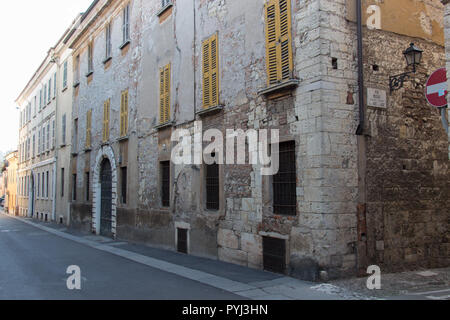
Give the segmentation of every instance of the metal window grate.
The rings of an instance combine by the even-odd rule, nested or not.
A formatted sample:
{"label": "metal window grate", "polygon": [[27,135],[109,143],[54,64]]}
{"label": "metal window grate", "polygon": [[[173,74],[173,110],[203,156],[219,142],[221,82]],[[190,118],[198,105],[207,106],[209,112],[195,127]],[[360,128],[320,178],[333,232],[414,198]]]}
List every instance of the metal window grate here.
{"label": "metal window grate", "polygon": [[219,164],[215,163],[211,165],[206,165],[206,208],[209,210],[219,210],[220,206],[219,199]]}
{"label": "metal window grate", "polygon": [[187,254],[188,252],[188,240],[187,242],[188,236],[188,230],[186,229],[182,229],[178,228],[177,231],[178,232],[177,239],[178,239],[177,244],[177,251],[181,253]]}
{"label": "metal window grate", "polygon": [[161,181],[162,191],[161,189],[162,205],[164,207],[169,207],[170,205],[170,161],[163,161],[165,162],[161,162]]}
{"label": "metal window grate", "polygon": [[279,148],[279,162],[280,164],[279,171],[273,178],[273,197],[274,213],[284,215],[296,215],[297,211],[296,178],[296,168],[295,145],[295,141],[290,141],[288,142],[280,143]]}
{"label": "metal window grate", "polygon": [[121,200],[122,204],[126,204],[127,202],[127,167],[122,167],[121,170]]}
{"label": "metal window grate", "polygon": [[285,273],[286,267],[286,241],[282,239],[279,239],[267,237],[263,237],[263,258],[264,270],[279,273]]}

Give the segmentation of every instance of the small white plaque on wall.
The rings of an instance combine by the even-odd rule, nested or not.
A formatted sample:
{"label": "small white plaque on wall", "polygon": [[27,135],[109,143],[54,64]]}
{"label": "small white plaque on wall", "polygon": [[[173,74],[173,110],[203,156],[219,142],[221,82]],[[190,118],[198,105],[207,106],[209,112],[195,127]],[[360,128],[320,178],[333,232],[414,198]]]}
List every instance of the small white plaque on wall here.
{"label": "small white plaque on wall", "polygon": [[383,90],[372,88],[367,88],[367,105],[372,107],[383,108],[387,108],[387,95],[385,90]]}

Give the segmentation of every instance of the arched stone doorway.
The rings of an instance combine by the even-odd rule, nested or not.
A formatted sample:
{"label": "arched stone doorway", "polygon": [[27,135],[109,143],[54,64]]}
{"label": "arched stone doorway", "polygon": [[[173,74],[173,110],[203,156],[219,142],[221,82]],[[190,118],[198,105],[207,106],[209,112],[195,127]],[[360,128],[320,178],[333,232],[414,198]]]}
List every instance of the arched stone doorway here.
{"label": "arched stone doorway", "polygon": [[94,169],[93,186],[93,210],[92,229],[95,234],[115,238],[116,236],[116,217],[117,195],[117,168],[115,162],[114,152],[110,146],[103,146],[97,155]]}
{"label": "arched stone doorway", "polygon": [[100,210],[100,233],[102,236],[113,237],[112,230],[112,171],[110,162],[108,159],[104,159],[101,165],[100,178],[101,197]]}

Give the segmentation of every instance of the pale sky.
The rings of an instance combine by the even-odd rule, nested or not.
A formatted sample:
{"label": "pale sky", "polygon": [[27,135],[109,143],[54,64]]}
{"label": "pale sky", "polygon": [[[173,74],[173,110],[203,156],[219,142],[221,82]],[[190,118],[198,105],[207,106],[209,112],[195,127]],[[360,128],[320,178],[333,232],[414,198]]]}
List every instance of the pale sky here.
{"label": "pale sky", "polygon": [[19,113],[14,102],[42,62],[50,48],[54,46],[79,13],[84,12],[94,0],[16,0],[14,1],[2,1],[2,16],[0,20],[0,28],[2,36],[2,44],[0,52],[0,69],[2,73],[0,80],[0,106],[1,110],[0,123],[0,153],[17,149],[19,124]]}

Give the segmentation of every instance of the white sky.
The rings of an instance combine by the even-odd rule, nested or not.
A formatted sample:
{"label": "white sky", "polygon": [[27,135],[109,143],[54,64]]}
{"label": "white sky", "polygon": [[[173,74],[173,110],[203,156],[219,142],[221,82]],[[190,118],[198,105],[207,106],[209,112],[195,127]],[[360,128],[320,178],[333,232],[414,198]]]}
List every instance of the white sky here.
{"label": "white sky", "polygon": [[17,149],[18,142],[19,118],[19,113],[16,109],[15,100],[26,85],[45,57],[50,47],[54,46],[78,14],[86,10],[93,0],[16,0],[2,2],[2,16],[0,20],[0,28],[2,36],[2,43],[0,51],[0,69],[3,73],[0,77],[0,153]]}

